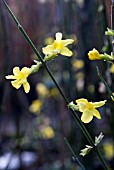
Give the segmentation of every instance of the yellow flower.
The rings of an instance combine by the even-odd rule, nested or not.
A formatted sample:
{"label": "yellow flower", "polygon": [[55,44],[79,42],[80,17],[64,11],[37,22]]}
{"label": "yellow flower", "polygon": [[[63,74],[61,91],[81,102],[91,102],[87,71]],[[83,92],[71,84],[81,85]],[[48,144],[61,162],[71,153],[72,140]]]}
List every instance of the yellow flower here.
{"label": "yellow flower", "polygon": [[22,84],[26,93],[28,93],[30,90],[30,86],[28,82],[27,81],[27,77],[30,75],[31,71],[30,73],[30,68],[25,67],[21,69],[21,72],[19,68],[20,67],[14,67],[13,70],[13,74],[15,75],[10,75],[6,76],[6,79],[16,79],[13,81],[11,81],[12,86],[16,88],[17,89],[19,89],[21,86]]}
{"label": "yellow flower", "polygon": [[47,45],[51,45],[53,42],[53,38],[51,37],[47,37],[45,40],[45,44]]}
{"label": "yellow flower", "polygon": [[94,85],[92,84],[91,83],[88,87],[89,94],[90,93],[94,93],[95,89]]}
{"label": "yellow flower", "polygon": [[41,135],[42,137],[46,139],[50,139],[54,137],[55,135],[53,128],[50,126],[45,126],[47,127],[42,127],[41,131],[40,129]]}
{"label": "yellow flower", "polygon": [[112,66],[110,68],[110,72],[113,73],[114,73],[114,64],[112,64]]}
{"label": "yellow flower", "polygon": [[41,111],[42,105],[42,101],[37,99],[37,100],[32,101],[32,103],[29,108],[30,112],[37,113],[39,113]]}
{"label": "yellow flower", "polygon": [[42,83],[38,83],[36,86],[36,90],[38,94],[42,97],[47,97],[49,93],[49,91],[47,87]]}
{"label": "yellow flower", "polygon": [[98,102],[88,102],[88,100],[83,98],[76,100],[76,102],[79,108],[79,111],[83,113],[81,117],[82,122],[87,123],[89,123],[93,118],[93,116],[98,117],[96,118],[101,119],[101,115],[100,114],[95,108],[97,108],[103,106],[105,104],[106,100]]}
{"label": "yellow flower", "polygon": [[58,89],[55,87],[50,90],[50,95],[54,97],[57,97],[59,93]]}
{"label": "yellow flower", "polygon": [[90,60],[100,60],[104,59],[104,55],[99,53],[95,48],[91,51],[89,51],[88,55]]}
{"label": "yellow flower", "polygon": [[83,80],[85,76],[83,72],[80,72],[76,73],[75,77],[77,81],[78,80]]}
{"label": "yellow flower", "polygon": [[112,160],[112,159],[114,156],[114,147],[112,142],[106,142],[106,144],[105,142],[103,146],[104,154],[105,158],[108,160]]}
{"label": "yellow flower", "polygon": [[72,64],[74,70],[80,69],[84,67],[84,61],[82,60],[74,60],[73,59]]}
{"label": "yellow flower", "polygon": [[56,41],[55,39],[52,45],[49,45],[45,47],[42,49],[44,54],[47,55],[58,55],[60,53],[62,55],[67,56],[71,56],[72,54],[72,53],[66,46],[74,42],[74,41],[75,40],[71,39],[62,40],[62,33],[58,32],[57,34],[56,32]]}

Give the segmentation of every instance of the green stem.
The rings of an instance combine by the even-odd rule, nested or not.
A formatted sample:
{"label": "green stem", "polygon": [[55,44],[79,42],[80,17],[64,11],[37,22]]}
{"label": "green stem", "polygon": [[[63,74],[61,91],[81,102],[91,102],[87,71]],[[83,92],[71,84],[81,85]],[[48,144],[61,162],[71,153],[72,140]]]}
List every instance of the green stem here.
{"label": "green stem", "polygon": [[[5,1],[6,0],[3,0],[4,3],[7,9],[14,20],[18,27],[18,28],[24,37],[31,47],[32,49],[35,53],[44,66],[48,73],[58,89],[63,98],[67,105],[69,104],[69,102],[65,95],[64,94],[58,83],[57,83],[50,70],[43,59],[42,58],[40,54],[34,45],[31,40],[28,36],[23,28],[20,24],[15,16]],[[94,144],[94,142],[91,137],[90,135],[81,121],[78,116],[75,112],[74,110],[70,109],[72,113],[73,116],[78,124],[84,135],[92,146],[93,146],[101,162],[103,167],[104,167],[105,170],[108,170],[108,168],[100,153],[96,148]]]}
{"label": "green stem", "polygon": [[100,79],[104,84],[110,96],[112,96],[114,99],[114,96],[110,88],[107,83],[102,76],[99,70],[98,66],[96,67],[98,75]]}
{"label": "green stem", "polygon": [[68,141],[66,138],[64,138],[65,142],[71,153],[75,161],[79,164],[82,169],[82,170],[86,170],[85,169],[84,167],[75,154]]}

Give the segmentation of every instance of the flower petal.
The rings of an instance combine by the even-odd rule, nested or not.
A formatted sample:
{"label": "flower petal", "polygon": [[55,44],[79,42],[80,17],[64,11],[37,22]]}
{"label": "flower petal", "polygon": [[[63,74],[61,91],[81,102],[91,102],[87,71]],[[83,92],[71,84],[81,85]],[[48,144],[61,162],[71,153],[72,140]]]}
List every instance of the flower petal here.
{"label": "flower petal", "polygon": [[91,51],[89,51],[88,56],[90,60],[99,60],[103,59],[104,55],[100,54],[95,48]]}
{"label": "flower petal", "polygon": [[93,115],[99,119],[101,119],[101,116],[99,112],[95,109],[93,111]]}
{"label": "flower petal", "polygon": [[42,49],[42,50],[45,55],[48,54],[46,55],[51,54],[52,54],[52,50],[54,50],[54,46],[53,45],[49,45],[43,48]]}
{"label": "flower petal", "polygon": [[61,40],[61,43],[64,45],[62,46],[66,46],[73,43],[75,41],[72,39],[68,39],[66,40]]}
{"label": "flower petal", "polygon": [[16,79],[14,75],[9,75],[4,77],[7,79]]}
{"label": "flower petal", "polygon": [[84,112],[86,108],[86,103],[82,102],[81,102],[77,104],[79,106],[79,110],[80,112]]}
{"label": "flower petal", "polygon": [[23,83],[24,90],[27,94],[30,90],[30,84],[28,82],[24,82],[26,83]]}
{"label": "flower petal", "polygon": [[15,67],[14,66],[13,71],[14,76],[19,76],[20,75],[20,71],[19,67]]}
{"label": "flower petal", "polygon": [[107,100],[103,100],[105,101],[95,102],[90,102],[93,106],[94,108],[98,108],[104,105],[105,104]]}
{"label": "flower petal", "polygon": [[110,68],[110,72],[113,73],[114,73],[114,64],[112,64]]}
{"label": "flower petal", "polygon": [[82,99],[78,99],[77,98],[76,103],[84,102],[87,103],[89,101],[87,99],[81,98]]}
{"label": "flower petal", "polygon": [[73,52],[72,54],[72,50],[71,52],[67,47],[63,47],[60,52],[61,55],[68,56],[72,56]]}
{"label": "flower petal", "polygon": [[22,84],[20,84],[16,79],[15,81],[11,81],[12,86],[16,88],[17,89],[19,89],[20,88]]}
{"label": "flower petal", "polygon": [[81,117],[82,122],[87,123],[89,123],[93,118],[93,114],[88,110],[84,111],[84,112]]}
{"label": "flower petal", "polygon": [[62,37],[62,33],[58,32],[57,34],[56,32],[56,39],[57,41],[61,41]]}
{"label": "flower petal", "polygon": [[28,76],[30,73],[30,68],[26,67],[25,67],[21,69],[21,71],[24,75],[25,77],[29,77]]}
{"label": "flower petal", "polygon": [[86,108],[87,103],[88,105],[88,100],[83,98],[76,100],[77,105],[79,106],[79,110],[80,112],[84,112]]}

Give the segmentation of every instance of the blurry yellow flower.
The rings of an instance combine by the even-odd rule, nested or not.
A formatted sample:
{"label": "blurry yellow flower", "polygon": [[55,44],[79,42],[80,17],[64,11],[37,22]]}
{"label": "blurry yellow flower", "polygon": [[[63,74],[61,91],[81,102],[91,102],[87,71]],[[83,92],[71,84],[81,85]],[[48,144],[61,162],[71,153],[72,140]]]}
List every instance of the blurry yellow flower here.
{"label": "blurry yellow flower", "polygon": [[58,96],[59,92],[57,88],[55,87],[53,88],[52,88],[50,92],[51,96],[55,97]]}
{"label": "blurry yellow flower", "polygon": [[76,69],[80,69],[84,67],[84,63],[83,60],[73,60],[72,63],[73,69],[78,70]]}
{"label": "blurry yellow flower", "polygon": [[77,74],[76,72],[75,78],[78,80],[83,80],[85,76],[83,72],[78,72]]}
{"label": "blurry yellow flower", "polygon": [[87,123],[89,123],[93,118],[93,116],[98,117],[96,118],[101,119],[101,115],[100,114],[95,108],[97,108],[103,106],[105,104],[106,100],[98,102],[88,102],[88,100],[86,99],[83,98],[76,100],[76,102],[79,107],[79,111],[83,113],[81,117],[82,122]]}
{"label": "blurry yellow flower", "polygon": [[55,135],[53,128],[49,126],[45,126],[47,127],[42,127],[42,129],[40,129],[41,135],[42,137],[46,139],[50,139],[54,137]]}
{"label": "blurry yellow flower", "polygon": [[47,45],[51,45],[53,43],[54,39],[51,37],[47,37],[45,40],[45,44]]}
{"label": "blurry yellow flower", "polygon": [[32,101],[32,103],[29,108],[29,111],[35,113],[39,113],[41,111],[42,105],[42,101],[37,99],[37,100]]}
{"label": "blurry yellow flower", "polygon": [[75,40],[71,39],[62,40],[62,33],[58,32],[57,34],[56,32],[56,41],[55,39],[52,45],[49,45],[45,47],[42,49],[44,54],[47,55],[58,55],[60,53],[62,55],[67,56],[71,56],[72,54],[72,53],[66,46],[73,43],[74,41]]}
{"label": "blurry yellow flower", "polygon": [[25,67],[21,69],[21,72],[19,68],[20,67],[14,67],[13,70],[13,74],[15,75],[10,75],[6,76],[6,79],[16,79],[13,81],[11,81],[12,86],[16,88],[17,89],[19,89],[21,86],[22,84],[26,93],[28,93],[30,90],[30,86],[28,82],[27,81],[27,77],[30,75],[31,71],[30,73],[30,68]]}
{"label": "blurry yellow flower", "polygon": [[112,64],[112,66],[110,68],[110,72],[113,73],[114,73],[114,64]]}
{"label": "blurry yellow flower", "polygon": [[92,84],[91,83],[88,87],[88,91],[91,93],[94,93],[95,89],[94,85]]}
{"label": "blurry yellow flower", "polygon": [[107,160],[111,160],[114,156],[114,147],[112,142],[106,142],[108,143],[104,143],[103,148],[104,151],[104,155]]}
{"label": "blurry yellow flower", "polygon": [[104,59],[104,55],[99,53],[95,48],[91,51],[89,51],[88,55],[90,60],[100,60]]}
{"label": "blurry yellow flower", "polygon": [[36,86],[36,90],[38,94],[42,97],[47,97],[49,93],[49,92],[46,86],[42,83],[38,83]]}

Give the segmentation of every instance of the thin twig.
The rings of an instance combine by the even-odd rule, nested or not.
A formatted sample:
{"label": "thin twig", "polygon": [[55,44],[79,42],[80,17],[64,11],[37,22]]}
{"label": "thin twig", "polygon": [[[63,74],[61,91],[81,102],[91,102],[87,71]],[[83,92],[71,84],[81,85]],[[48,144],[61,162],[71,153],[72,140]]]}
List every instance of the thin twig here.
{"label": "thin twig", "polygon": [[99,70],[98,66],[96,67],[98,75],[100,79],[104,84],[110,96],[114,98],[114,97],[113,93],[107,83],[102,76]]}
{"label": "thin twig", "polygon": [[86,170],[85,169],[84,167],[75,154],[68,141],[65,137],[64,139],[66,144],[71,153],[73,157],[73,160],[77,162],[82,169],[82,170]]}

